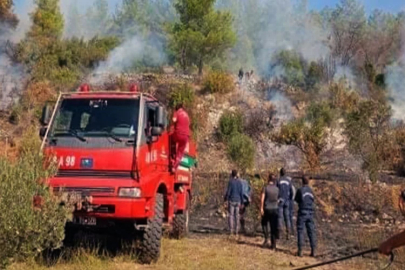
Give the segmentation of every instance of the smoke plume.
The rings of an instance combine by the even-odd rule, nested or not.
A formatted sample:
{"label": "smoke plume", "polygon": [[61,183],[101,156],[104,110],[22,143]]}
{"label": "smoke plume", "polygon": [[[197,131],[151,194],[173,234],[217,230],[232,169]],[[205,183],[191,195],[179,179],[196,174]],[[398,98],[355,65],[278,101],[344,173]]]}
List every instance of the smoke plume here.
{"label": "smoke plume", "polygon": [[[403,30],[401,43],[402,47],[402,54],[396,62],[386,68],[385,73],[385,83],[387,88],[389,92],[389,99],[392,110],[393,115],[392,116],[393,120],[400,120],[405,121],[405,30]],[[405,25],[403,25],[403,29],[405,29]]]}
{"label": "smoke plume", "polygon": [[405,84],[405,56],[400,61],[386,68],[386,84],[389,91],[390,97],[391,106],[393,113],[392,117],[397,120],[401,120],[405,121],[405,88],[404,90]]}
{"label": "smoke plume", "polygon": [[[238,35],[239,44],[235,47],[244,48],[241,54],[245,54],[250,50],[254,51],[254,58],[253,60],[255,67],[262,76],[269,77],[280,75],[283,71],[274,61],[274,56],[282,50],[292,50],[298,52],[306,61],[315,61],[329,55],[329,50],[327,43],[330,32],[327,28],[323,26],[308,12],[305,1],[287,0],[275,0],[235,1],[219,0],[218,6],[222,9],[232,9],[232,5],[237,5],[240,12],[234,13]],[[253,44],[246,44],[244,36],[248,36]]]}
{"label": "smoke plume", "polygon": [[23,89],[25,76],[27,74],[21,65],[12,62],[8,54],[10,50],[10,43],[17,43],[23,39],[31,26],[31,22],[29,14],[33,11],[35,6],[33,0],[25,0],[21,6],[15,11],[19,21],[19,23],[16,29],[12,29],[8,24],[0,24],[0,110],[5,110],[16,100]]}

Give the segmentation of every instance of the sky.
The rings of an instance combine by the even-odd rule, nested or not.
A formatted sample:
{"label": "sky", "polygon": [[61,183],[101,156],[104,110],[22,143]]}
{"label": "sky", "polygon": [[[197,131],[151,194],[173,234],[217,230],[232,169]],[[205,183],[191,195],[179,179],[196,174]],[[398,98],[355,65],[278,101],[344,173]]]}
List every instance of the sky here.
{"label": "sky", "polygon": [[[360,0],[364,5],[368,14],[375,9],[380,9],[391,12],[397,12],[401,10],[405,10],[405,0]],[[309,8],[318,10],[322,9],[327,6],[334,7],[340,0],[308,0]],[[111,10],[115,10],[116,5],[122,2],[122,0],[108,0]],[[17,10],[21,9],[27,0],[14,0],[15,5]],[[84,9],[88,7],[88,3],[93,1],[82,0],[78,0]]]}
{"label": "sky", "polygon": [[[368,13],[375,9],[381,9],[385,11],[393,12],[397,12],[404,9],[405,7],[405,1],[403,0],[360,0],[366,8],[366,12]],[[323,8],[326,6],[333,7],[339,2],[341,1],[338,0],[308,0],[309,8],[318,10]]]}

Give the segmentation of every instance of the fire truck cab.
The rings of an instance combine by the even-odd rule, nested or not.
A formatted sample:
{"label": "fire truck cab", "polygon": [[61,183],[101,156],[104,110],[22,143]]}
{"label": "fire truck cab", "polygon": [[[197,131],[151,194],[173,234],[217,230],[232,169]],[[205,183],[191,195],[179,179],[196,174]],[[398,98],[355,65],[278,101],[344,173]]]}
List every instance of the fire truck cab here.
{"label": "fire truck cab", "polygon": [[66,243],[72,238],[72,234],[78,229],[94,229],[123,232],[128,237],[133,236],[140,240],[139,249],[139,259],[146,264],[159,260],[163,226],[168,224],[174,237],[179,238],[186,236],[188,230],[192,175],[192,170],[196,163],[196,150],[194,142],[190,141],[180,166],[175,174],[170,172],[171,160],[176,153],[168,129],[168,113],[164,106],[153,96],[138,92],[138,87],[131,87],[129,92],[111,91],[90,91],[89,85],[84,85],[76,92],[64,93],[60,94],[53,109],[48,105],[44,107],[41,121],[43,126],[40,132],[42,140],[42,150],[53,157],[58,166],[58,173],[48,181],[53,191],[75,205],[73,221],[66,224]]}

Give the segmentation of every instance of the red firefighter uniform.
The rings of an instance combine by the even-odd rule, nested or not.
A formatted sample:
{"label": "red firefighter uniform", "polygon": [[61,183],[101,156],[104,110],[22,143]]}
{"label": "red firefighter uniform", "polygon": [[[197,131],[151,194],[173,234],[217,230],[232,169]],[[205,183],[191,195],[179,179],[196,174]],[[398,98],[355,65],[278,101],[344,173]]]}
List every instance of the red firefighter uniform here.
{"label": "red firefighter uniform", "polygon": [[173,169],[176,170],[178,167],[184,155],[187,145],[189,141],[190,131],[189,129],[190,121],[189,117],[186,111],[181,107],[176,110],[176,111],[173,116],[174,129],[173,138],[174,142],[177,146],[176,157],[175,161],[173,165]]}

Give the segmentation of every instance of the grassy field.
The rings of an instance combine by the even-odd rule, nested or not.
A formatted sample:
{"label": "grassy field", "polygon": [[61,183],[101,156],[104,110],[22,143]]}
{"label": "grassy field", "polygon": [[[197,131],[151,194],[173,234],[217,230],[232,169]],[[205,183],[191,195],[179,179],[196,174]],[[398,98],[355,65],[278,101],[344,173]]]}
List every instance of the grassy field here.
{"label": "grassy field", "polygon": [[[114,269],[151,269],[155,270],[172,269],[180,270],[185,269],[217,269],[226,270],[249,269],[253,270],[262,269],[292,269],[296,267],[318,262],[317,260],[309,257],[299,258],[292,255],[295,250],[287,251],[280,247],[281,251],[276,252],[266,249],[260,247],[262,240],[261,238],[243,238],[238,242],[230,240],[224,236],[214,236],[216,237],[191,238],[180,241],[164,239],[162,249],[162,256],[158,263],[147,266],[141,265],[136,263],[136,259],[129,255],[119,255],[114,257],[95,255],[93,252],[87,251],[76,250],[73,256],[61,260],[49,268],[44,264],[40,262],[35,262],[11,265],[10,269],[15,270],[33,270],[48,269],[53,270],[94,269],[101,269],[105,270]],[[373,269],[370,265],[366,266],[360,258],[359,260],[350,261],[350,264],[342,265],[333,265],[319,269],[333,269],[337,270],[344,269]]]}

